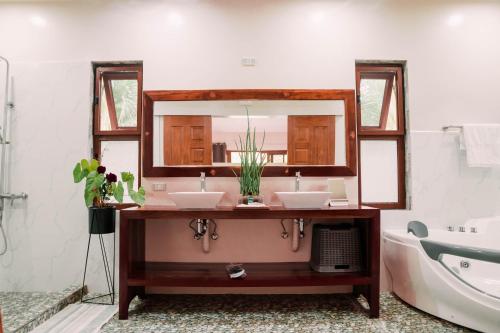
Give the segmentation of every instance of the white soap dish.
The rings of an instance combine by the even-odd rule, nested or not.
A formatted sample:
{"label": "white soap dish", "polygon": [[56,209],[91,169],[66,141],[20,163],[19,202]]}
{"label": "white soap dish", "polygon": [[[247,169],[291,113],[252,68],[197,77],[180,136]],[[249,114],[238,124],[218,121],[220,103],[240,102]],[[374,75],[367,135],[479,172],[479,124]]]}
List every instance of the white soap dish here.
{"label": "white soap dish", "polygon": [[349,205],[349,203],[348,199],[333,199],[329,200],[328,204],[330,207],[347,206]]}

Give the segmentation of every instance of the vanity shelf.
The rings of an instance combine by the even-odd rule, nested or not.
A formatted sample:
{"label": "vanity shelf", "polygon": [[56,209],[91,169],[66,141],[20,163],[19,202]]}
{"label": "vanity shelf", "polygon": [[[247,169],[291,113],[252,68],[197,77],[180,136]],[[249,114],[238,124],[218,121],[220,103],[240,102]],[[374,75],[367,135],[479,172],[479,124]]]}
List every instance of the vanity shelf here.
{"label": "vanity shelf", "polygon": [[[369,316],[379,317],[379,303],[380,229],[380,209],[358,205],[349,206],[335,207],[319,209],[287,209],[280,207],[272,207],[268,210],[239,210],[231,208],[200,210],[178,209],[166,206],[147,206],[140,208],[129,208],[120,211],[120,276],[119,319],[128,319],[129,302],[136,296],[145,297],[147,286],[182,287],[294,287],[315,286],[353,285],[355,294],[364,294],[370,306]],[[185,219],[231,219],[238,223],[254,219],[321,219],[321,223],[338,223],[352,218],[361,229],[361,249],[364,259],[365,271],[357,273],[321,273],[313,271],[307,262],[283,262],[245,263],[244,267],[248,275],[245,279],[230,279],[225,270],[225,263],[185,263],[163,262],[146,262],[145,250],[146,238],[145,225],[151,220]]]}
{"label": "vanity shelf", "polygon": [[251,263],[243,264],[248,276],[244,279],[230,279],[225,270],[226,263],[178,263],[156,262],[147,262],[144,269],[132,270],[128,279],[128,286],[159,286],[182,287],[262,287],[285,286],[318,286],[341,285],[362,285],[370,283],[370,276],[365,273],[321,273],[311,270],[307,262],[267,263]]}

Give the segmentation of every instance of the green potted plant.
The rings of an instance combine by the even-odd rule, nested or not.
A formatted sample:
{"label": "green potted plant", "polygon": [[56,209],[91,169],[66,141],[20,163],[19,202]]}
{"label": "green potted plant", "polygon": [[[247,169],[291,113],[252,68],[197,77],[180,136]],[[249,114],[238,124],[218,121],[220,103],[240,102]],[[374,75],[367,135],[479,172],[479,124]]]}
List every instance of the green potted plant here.
{"label": "green potted plant", "polygon": [[240,186],[240,193],[242,197],[239,201],[241,203],[246,204],[254,202],[261,202],[263,201],[259,194],[260,194],[260,185],[262,173],[267,162],[262,152],[265,139],[265,131],[259,148],[257,145],[256,134],[256,128],[250,129],[250,119],[248,109],[246,107],[247,123],[247,128],[244,141],[240,135],[239,138],[239,143],[236,141],[237,150],[239,151],[240,161],[240,173],[239,178],[236,173]]}
{"label": "green potted plant", "polygon": [[116,207],[109,201],[113,198],[119,203],[123,203],[124,189],[123,182],[127,185],[128,194],[135,203],[142,206],[145,201],[145,191],[141,186],[136,192],[133,188],[134,180],[134,175],[129,172],[121,172],[121,182],[116,175],[112,173],[106,173],[106,167],[100,165],[99,161],[94,159],[90,160],[83,159],[76,164],[73,170],[73,178],[75,183],[78,183],[85,179],[84,199],[89,211],[89,234],[100,234],[111,233],[115,231],[115,221]]}

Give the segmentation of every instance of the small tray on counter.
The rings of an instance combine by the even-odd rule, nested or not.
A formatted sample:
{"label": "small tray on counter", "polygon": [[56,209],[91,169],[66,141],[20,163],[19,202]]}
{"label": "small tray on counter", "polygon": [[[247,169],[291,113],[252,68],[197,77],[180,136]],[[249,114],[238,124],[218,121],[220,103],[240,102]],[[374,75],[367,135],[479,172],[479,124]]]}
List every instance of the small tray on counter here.
{"label": "small tray on counter", "polygon": [[270,208],[269,206],[265,205],[252,205],[242,204],[238,204],[232,209],[237,210],[269,210]]}

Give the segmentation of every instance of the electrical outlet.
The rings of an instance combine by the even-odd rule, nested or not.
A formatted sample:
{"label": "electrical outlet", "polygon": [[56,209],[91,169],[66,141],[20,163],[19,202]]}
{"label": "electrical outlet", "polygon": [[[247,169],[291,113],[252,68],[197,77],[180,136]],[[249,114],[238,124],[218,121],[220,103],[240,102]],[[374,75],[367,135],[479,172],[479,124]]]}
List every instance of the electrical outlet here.
{"label": "electrical outlet", "polygon": [[167,190],[167,184],[165,183],[154,183],[153,186],[153,191],[156,192],[163,192]]}

